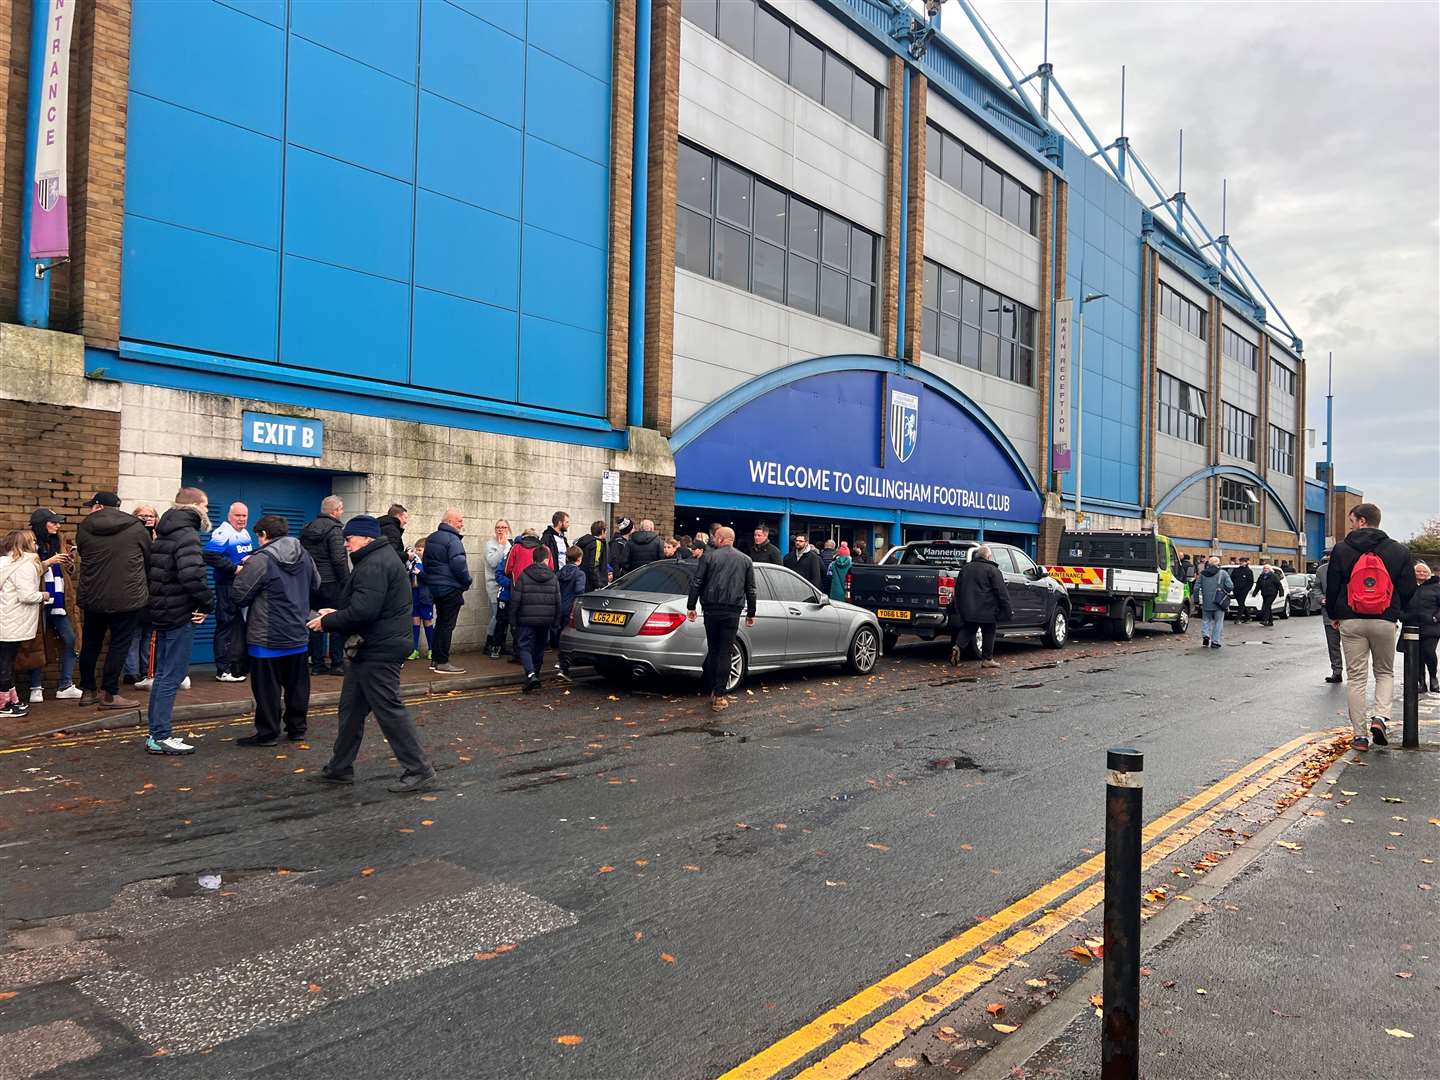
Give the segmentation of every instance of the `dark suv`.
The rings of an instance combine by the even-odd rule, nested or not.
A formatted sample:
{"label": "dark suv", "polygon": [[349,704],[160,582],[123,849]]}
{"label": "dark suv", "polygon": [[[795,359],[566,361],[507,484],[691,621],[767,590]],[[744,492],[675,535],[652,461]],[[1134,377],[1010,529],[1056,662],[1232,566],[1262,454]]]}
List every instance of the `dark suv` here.
{"label": "dark suv", "polygon": [[[881,625],[884,651],[890,652],[901,634],[914,634],[926,641],[952,632],[951,604],[958,575],[980,541],[914,541],[890,550],[877,565],[855,565],[847,576],[850,602],[874,611]],[[986,542],[1006,580],[1012,607],[1012,619],[998,627],[999,638],[1039,637],[1051,648],[1061,648],[1068,639],[1070,603],[1066,588],[1053,579],[1022,550],[1007,544]],[[969,652],[974,642],[961,642]]]}

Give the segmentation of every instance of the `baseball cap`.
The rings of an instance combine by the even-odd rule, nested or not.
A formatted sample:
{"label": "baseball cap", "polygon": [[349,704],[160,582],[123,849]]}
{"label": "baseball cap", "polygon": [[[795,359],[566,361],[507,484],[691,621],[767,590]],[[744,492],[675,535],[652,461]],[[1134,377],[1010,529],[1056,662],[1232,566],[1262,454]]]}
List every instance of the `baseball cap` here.
{"label": "baseball cap", "polygon": [[97,506],[115,508],[119,508],[121,504],[119,497],[113,492],[100,491],[94,494],[94,496],[84,504],[86,507]]}

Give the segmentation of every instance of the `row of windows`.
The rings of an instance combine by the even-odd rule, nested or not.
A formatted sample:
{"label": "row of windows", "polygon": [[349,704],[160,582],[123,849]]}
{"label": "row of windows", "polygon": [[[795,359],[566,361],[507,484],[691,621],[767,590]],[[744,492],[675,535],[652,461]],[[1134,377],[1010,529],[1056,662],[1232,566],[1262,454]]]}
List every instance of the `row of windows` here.
{"label": "row of windows", "polygon": [[877,236],[689,143],[680,142],[677,194],[676,265],[768,299],[866,331],[874,333],[878,266]]}
{"label": "row of windows", "polygon": [[1029,189],[988,161],[981,155],[932,122],[927,122],[926,171],[1032,235],[1036,234],[1038,226],[1037,195]]}
{"label": "row of windows", "polygon": [[1202,446],[1207,444],[1205,392],[1162,371],[1158,373],[1157,394],[1157,427],[1159,431]]}
{"label": "row of windows", "polygon": [[1258,369],[1258,347],[1245,339],[1227,327],[1222,332],[1222,349],[1224,356],[1253,371]]}
{"label": "row of windows", "polygon": [[882,88],[844,60],[765,5],[750,0],[682,0],[682,17],[724,42],[781,79],[874,137],[880,136]]}
{"label": "row of windows", "polygon": [[1270,469],[1291,476],[1295,475],[1296,435],[1271,424],[1269,428],[1270,460]]}
{"label": "row of windows", "polygon": [[1254,488],[1238,481],[1222,478],[1220,484],[1220,518],[1227,522],[1242,524],[1255,524],[1257,520],[1258,497]]}
{"label": "row of windows", "polygon": [[1253,463],[1256,462],[1256,416],[1222,401],[1221,432],[1221,449],[1224,453]]}
{"label": "row of windows", "polygon": [[1028,386],[1033,385],[1036,312],[1022,304],[997,293],[926,258],[924,265],[921,349],[963,365]]}
{"label": "row of windows", "polygon": [[1207,313],[1203,308],[1183,296],[1170,286],[1162,282],[1160,286],[1160,314],[1203,341],[1207,339],[1206,329]]}
{"label": "row of windows", "polygon": [[1272,360],[1270,367],[1270,381],[1273,388],[1293,398],[1297,391],[1297,373],[1281,363]]}

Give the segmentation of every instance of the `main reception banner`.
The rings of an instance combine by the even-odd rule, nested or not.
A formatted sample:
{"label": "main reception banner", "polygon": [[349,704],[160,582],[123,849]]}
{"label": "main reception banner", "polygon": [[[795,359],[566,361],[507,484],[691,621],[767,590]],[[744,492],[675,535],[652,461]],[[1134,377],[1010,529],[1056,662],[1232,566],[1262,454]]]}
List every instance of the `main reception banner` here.
{"label": "main reception banner", "polygon": [[687,443],[676,455],[677,487],[742,495],[770,496],[868,507],[889,512],[895,509],[1027,523],[1039,522],[1041,502],[1024,471],[985,425],[947,396],[918,380],[892,378],[874,370],[820,373],[780,386],[741,406]]}

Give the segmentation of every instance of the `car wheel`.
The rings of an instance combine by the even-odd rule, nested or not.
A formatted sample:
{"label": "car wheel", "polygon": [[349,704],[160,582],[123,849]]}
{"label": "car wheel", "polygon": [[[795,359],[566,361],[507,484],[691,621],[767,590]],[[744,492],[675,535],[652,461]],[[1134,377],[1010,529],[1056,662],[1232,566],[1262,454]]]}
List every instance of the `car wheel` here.
{"label": "car wheel", "polygon": [[1057,605],[1048,625],[1043,640],[1046,646],[1053,649],[1063,648],[1068,641],[1069,633],[1069,622],[1067,614],[1063,608]]}
{"label": "car wheel", "polygon": [[874,629],[868,626],[862,626],[855,634],[850,645],[846,667],[851,673],[859,675],[868,675],[874,670],[880,654],[880,641]]}
{"label": "car wheel", "polygon": [[1288,600],[1283,606],[1280,614],[1280,618],[1288,620],[1290,618],[1291,614],[1290,606]]}
{"label": "car wheel", "polygon": [[1129,641],[1134,638],[1136,621],[1134,607],[1127,602],[1124,606],[1121,618],[1111,620],[1111,636],[1118,641]]}
{"label": "car wheel", "polygon": [[898,634],[890,631],[882,631],[881,640],[882,651],[886,655],[892,654],[898,642]]}
{"label": "car wheel", "polygon": [[963,658],[970,660],[978,660],[982,657],[983,643],[983,630],[977,626],[967,632],[960,640],[959,645]]}
{"label": "car wheel", "polygon": [[630,684],[633,680],[632,666],[622,661],[606,660],[597,659],[594,663],[594,670],[607,682],[615,685],[622,686]]}
{"label": "car wheel", "polygon": [[748,660],[743,646],[737,640],[732,646],[731,655],[724,690],[726,694],[733,693],[745,679],[748,669]]}
{"label": "car wheel", "polygon": [[1188,605],[1183,605],[1177,616],[1176,620],[1171,624],[1173,633],[1178,634],[1183,634],[1187,633],[1190,622],[1190,614]]}

